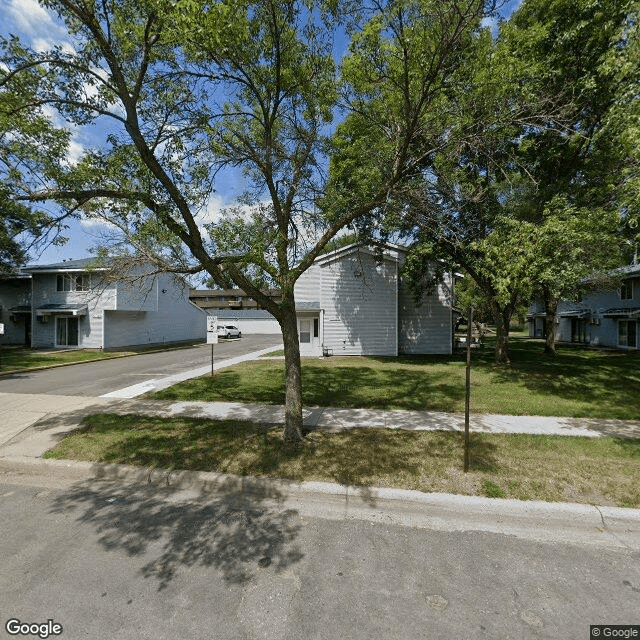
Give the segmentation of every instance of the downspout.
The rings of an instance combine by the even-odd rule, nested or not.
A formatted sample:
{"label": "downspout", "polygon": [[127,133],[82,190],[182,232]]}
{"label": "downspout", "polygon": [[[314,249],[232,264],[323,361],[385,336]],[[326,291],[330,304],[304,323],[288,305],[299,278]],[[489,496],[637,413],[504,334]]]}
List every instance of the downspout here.
{"label": "downspout", "polygon": [[456,303],[455,296],[455,289],[454,291],[455,281],[453,271],[450,271],[450,292],[449,307],[450,319],[449,332],[451,337],[450,342],[450,355],[452,355],[454,350],[455,338],[453,315],[453,308]]}
{"label": "downspout", "polygon": [[396,277],[395,286],[395,309],[396,313],[395,332],[395,356],[397,357],[399,354],[399,308],[398,310],[399,302],[399,270],[398,266],[399,260],[399,256],[396,257],[395,266]]}
{"label": "downspout", "polygon": [[324,326],[325,312],[323,304],[322,285],[322,277],[323,269],[321,265],[318,265],[319,273],[319,295],[318,295],[320,311],[320,335],[319,335],[321,355],[324,355],[325,351],[324,336]]}
{"label": "downspout", "polygon": [[30,299],[31,307],[31,326],[30,339],[30,343],[29,347],[33,350],[34,338],[34,332],[36,328],[36,325],[34,313],[34,283],[33,274],[31,274],[31,295]]}

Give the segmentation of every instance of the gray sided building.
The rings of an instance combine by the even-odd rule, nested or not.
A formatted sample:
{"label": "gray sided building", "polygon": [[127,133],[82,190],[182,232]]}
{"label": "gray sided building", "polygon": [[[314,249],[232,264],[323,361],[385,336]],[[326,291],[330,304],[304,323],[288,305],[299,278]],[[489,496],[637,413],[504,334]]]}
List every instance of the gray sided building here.
{"label": "gray sided building", "polygon": [[[206,329],[205,312],[189,301],[187,282],[167,274],[146,274],[142,268],[132,270],[118,279],[111,278],[109,267],[103,266],[93,258],[46,265],[29,266],[21,271],[29,282],[29,296],[12,307],[14,311],[9,317],[12,335],[22,331],[26,337],[26,328],[20,329],[19,325],[30,326],[29,339],[19,342],[35,348],[87,348],[110,349],[196,340],[204,340]],[[11,289],[2,283],[0,297],[3,301]]]}
{"label": "gray sided building", "polygon": [[412,295],[401,278],[400,272],[406,256],[406,248],[386,244],[381,256],[367,248],[357,245],[349,245],[318,258],[296,283],[295,294],[301,355],[320,355],[324,354],[396,356],[402,354],[448,354],[452,353],[453,321],[453,275],[449,272],[431,294],[424,297],[420,305],[416,305]]}
{"label": "gray sided building", "polygon": [[[618,269],[611,273],[616,284],[609,286],[594,287],[585,282],[585,292],[580,301],[561,301],[558,308],[555,329],[556,341],[630,350],[640,349],[640,265],[636,264]],[[544,306],[538,302],[530,307],[528,317],[530,337],[544,337]]]}

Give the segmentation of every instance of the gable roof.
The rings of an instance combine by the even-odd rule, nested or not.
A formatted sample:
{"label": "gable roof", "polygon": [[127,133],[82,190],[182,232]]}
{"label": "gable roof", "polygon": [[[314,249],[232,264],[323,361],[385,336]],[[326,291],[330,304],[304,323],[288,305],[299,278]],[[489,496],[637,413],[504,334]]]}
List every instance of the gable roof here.
{"label": "gable roof", "polygon": [[629,275],[631,276],[636,275],[640,275],[640,264],[631,264],[614,270],[610,273],[615,274]]}
{"label": "gable roof", "polygon": [[[326,254],[320,255],[315,259],[314,264],[324,264],[341,259],[347,255],[359,252],[374,256],[378,254],[370,247],[360,243],[354,243],[337,249]],[[409,250],[407,248],[389,243],[374,245],[383,248],[382,258],[394,261],[398,261],[397,254],[401,252],[405,253]]]}
{"label": "gable roof", "polygon": [[44,265],[28,265],[23,268],[23,272],[29,273],[38,272],[56,272],[94,270],[108,270],[108,265],[104,259],[92,257],[82,259],[70,260]]}

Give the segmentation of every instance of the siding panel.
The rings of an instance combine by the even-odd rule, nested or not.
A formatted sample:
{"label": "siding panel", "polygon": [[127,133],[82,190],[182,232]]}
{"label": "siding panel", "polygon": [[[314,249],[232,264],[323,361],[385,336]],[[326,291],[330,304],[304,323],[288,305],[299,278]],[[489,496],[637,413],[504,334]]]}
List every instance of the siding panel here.
{"label": "siding panel", "polygon": [[333,349],[334,355],[373,355],[392,356],[397,355],[396,289],[397,275],[397,262],[385,258],[381,264],[376,264],[375,258],[366,252],[356,252],[322,265],[320,302],[325,311],[324,326],[324,346]]}
{"label": "siding panel", "polygon": [[447,276],[445,282],[438,285],[432,295],[424,296],[420,305],[416,306],[413,296],[401,279],[399,290],[399,353],[404,354],[450,354],[452,350],[452,317],[450,301],[452,297],[451,284],[451,277]]}
{"label": "siding panel", "polygon": [[206,312],[188,300],[188,286],[184,284],[181,289],[172,277],[164,274],[157,277],[157,311],[125,310],[107,311],[105,315],[106,333],[105,347],[112,348],[127,346],[160,344],[192,340],[204,340],[206,336]]}

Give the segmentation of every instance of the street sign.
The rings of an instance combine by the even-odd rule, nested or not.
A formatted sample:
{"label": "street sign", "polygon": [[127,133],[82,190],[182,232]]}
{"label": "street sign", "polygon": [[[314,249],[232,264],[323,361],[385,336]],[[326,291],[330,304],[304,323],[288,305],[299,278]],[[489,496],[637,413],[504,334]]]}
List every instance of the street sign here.
{"label": "street sign", "polygon": [[208,315],[206,319],[207,321],[207,344],[218,344],[217,325],[218,321],[217,316]]}
{"label": "street sign", "polygon": [[4,335],[5,331],[5,327],[4,323],[0,323],[0,335]]}

